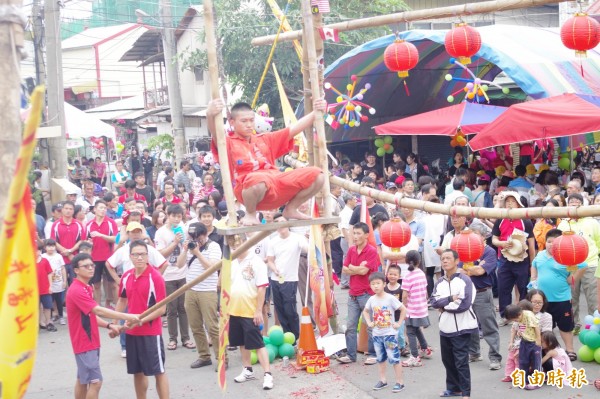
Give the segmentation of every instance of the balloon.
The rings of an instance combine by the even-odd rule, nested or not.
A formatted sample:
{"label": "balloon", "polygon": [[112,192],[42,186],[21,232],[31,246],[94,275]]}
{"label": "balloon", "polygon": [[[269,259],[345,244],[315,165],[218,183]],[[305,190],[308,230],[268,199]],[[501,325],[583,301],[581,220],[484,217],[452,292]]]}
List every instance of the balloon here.
{"label": "balloon", "polygon": [[379,148],[383,146],[384,142],[385,141],[381,138],[377,138],[374,142],[375,146]]}
{"label": "balloon", "polygon": [[257,363],[258,361],[258,359],[257,354],[255,350],[252,350],[250,355],[251,359],[251,364],[253,365]]}
{"label": "balloon", "polygon": [[287,343],[293,345],[296,339],[293,333],[291,332],[288,332],[284,333],[284,343]]}
{"label": "balloon", "polygon": [[594,350],[600,348],[600,335],[599,333],[590,331],[591,332],[586,335],[585,340],[586,346]]}
{"label": "balloon", "polygon": [[338,96],[336,99],[337,103],[339,103],[343,102],[343,98],[342,96]]}
{"label": "balloon", "polygon": [[385,150],[382,148],[378,148],[376,152],[378,156],[383,157],[385,154]]}
{"label": "balloon", "polygon": [[269,363],[272,363],[275,359],[278,353],[278,348],[275,346],[271,344],[269,344],[265,346],[267,350],[269,357]]}
{"label": "balloon", "polygon": [[294,348],[291,344],[287,343],[283,343],[278,349],[278,353],[281,358],[285,356],[289,357],[287,358],[291,358],[295,355],[295,351]]}
{"label": "balloon", "polygon": [[580,361],[585,362],[590,362],[594,360],[595,351],[586,345],[584,345],[579,349],[578,353],[578,357]]}
{"label": "balloon", "polygon": [[391,144],[393,140],[391,136],[385,136],[383,139],[385,144]]}
{"label": "balloon", "polygon": [[465,146],[467,143],[465,138],[461,136],[458,136],[456,139],[457,144],[460,146]]}
{"label": "balloon", "polygon": [[272,331],[277,330],[281,331],[282,332],[283,332],[283,328],[280,326],[278,325],[274,325],[269,328],[268,333],[270,335]]}
{"label": "balloon", "polygon": [[571,163],[570,159],[566,158],[561,158],[558,163],[559,168],[563,170],[569,170],[571,165]]}
{"label": "balloon", "polygon": [[502,88],[503,95],[504,94],[509,94],[510,90],[509,88],[506,87]]}
{"label": "balloon", "polygon": [[586,315],[584,319],[584,325],[591,325],[594,321],[594,316],[590,315]]}
{"label": "balloon", "polygon": [[450,95],[447,97],[447,101],[451,103],[452,102],[454,102],[454,96]]}
{"label": "balloon", "polygon": [[594,317],[600,317],[600,312],[597,310],[595,310],[593,314]]}
{"label": "balloon", "polygon": [[276,346],[280,346],[284,341],[284,335],[283,331],[277,330],[273,330],[269,335],[270,340],[272,345]]}
{"label": "balloon", "polygon": [[455,138],[453,138],[450,143],[451,147],[455,147],[459,145],[458,144]]}
{"label": "balloon", "polygon": [[389,147],[390,149],[390,144],[386,143],[385,143],[382,148],[386,151],[388,151]]}
{"label": "balloon", "polygon": [[265,345],[270,344],[271,342],[269,337],[267,336],[263,336],[263,341]]}
{"label": "balloon", "polygon": [[594,351],[594,360],[598,363],[600,363],[600,348],[599,348]]}
{"label": "balloon", "polygon": [[579,340],[583,346],[584,344],[585,346],[585,342],[586,336],[591,332],[587,330],[581,330],[579,336]]}
{"label": "balloon", "polygon": [[390,145],[388,149],[389,150],[384,151],[388,154],[392,154],[394,151],[394,147]]}
{"label": "balloon", "polygon": [[593,323],[597,325],[598,324],[600,324],[600,318],[598,317],[594,317],[593,319]]}
{"label": "balloon", "polygon": [[600,326],[594,324],[590,326],[589,330],[593,332],[597,332],[596,333],[600,332]]}

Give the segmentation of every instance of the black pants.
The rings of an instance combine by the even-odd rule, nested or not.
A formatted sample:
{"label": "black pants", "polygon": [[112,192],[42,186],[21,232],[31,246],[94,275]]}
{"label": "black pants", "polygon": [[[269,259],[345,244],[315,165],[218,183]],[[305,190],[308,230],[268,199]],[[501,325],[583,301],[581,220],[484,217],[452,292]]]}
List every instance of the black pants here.
{"label": "black pants", "polygon": [[296,305],[297,301],[296,297],[298,289],[298,282],[288,282],[280,283],[275,280],[271,280],[270,285],[272,290],[275,309],[281,326],[285,332],[292,332],[298,340],[300,330],[299,319]]}
{"label": "black pants", "polygon": [[343,266],[343,259],[344,255],[343,251],[341,247],[341,236],[336,239],[330,241],[331,253],[333,271],[341,278],[341,274]]}
{"label": "black pants", "polygon": [[428,297],[430,297],[433,291],[433,290],[435,283],[435,266],[431,267],[427,267],[426,270],[427,289],[427,293]]}
{"label": "black pants", "polygon": [[60,291],[62,292],[53,293],[52,296],[53,301],[56,303],[57,311],[58,311],[58,315],[61,319],[63,317],[64,299],[65,291]]}
{"label": "black pants", "polygon": [[471,384],[468,352],[471,334],[463,334],[458,336],[450,337],[440,336],[440,344],[442,361],[446,370],[446,389],[452,392],[462,392],[462,396],[470,396]]}
{"label": "black pants", "polygon": [[522,339],[519,348],[519,369],[524,370],[527,376],[531,375],[534,370],[541,371],[542,367],[541,362],[541,348],[537,346],[535,342],[527,341],[524,339]]}

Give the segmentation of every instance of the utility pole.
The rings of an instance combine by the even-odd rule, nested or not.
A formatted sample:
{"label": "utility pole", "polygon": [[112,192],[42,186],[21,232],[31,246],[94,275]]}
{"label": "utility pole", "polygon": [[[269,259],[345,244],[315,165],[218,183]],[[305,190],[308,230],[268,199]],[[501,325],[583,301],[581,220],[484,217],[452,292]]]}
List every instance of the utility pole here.
{"label": "utility pole", "polygon": [[48,139],[50,163],[50,170],[53,178],[67,178],[67,153],[64,114],[64,99],[62,67],[62,52],[60,28],[60,9],[63,5],[61,0],[44,0],[44,17],[46,28],[46,42],[47,74],[53,78],[48,79],[47,92],[48,117],[47,126],[60,126],[61,133],[60,137]]}
{"label": "utility pole", "polygon": [[[46,70],[44,53],[45,43],[44,20],[44,14],[43,7],[41,7],[41,0],[34,0],[32,6],[32,37],[34,48],[34,57],[36,76],[36,85],[46,85]],[[42,163],[50,166],[50,162],[48,148],[48,143],[47,139],[40,139],[38,143],[40,149],[40,153],[42,157]],[[42,117],[45,123],[45,113]]]}
{"label": "utility pole", "polygon": [[167,79],[169,103],[170,107],[172,128],[174,143],[175,156],[177,164],[182,160],[186,151],[184,124],[182,101],[180,87],[179,72],[175,36],[175,32],[172,26],[171,4],[170,0],[160,0],[160,13],[162,29],[162,38]]}
{"label": "utility pole", "polygon": [[[9,189],[13,176],[22,136],[22,128],[19,116],[21,92],[20,85],[20,66],[23,44],[23,34],[25,23],[25,18],[21,10],[22,6],[22,0],[0,0],[0,89],[0,146],[0,164],[2,168],[0,175],[0,209],[6,209]],[[0,223],[4,220],[4,212],[0,211]]]}

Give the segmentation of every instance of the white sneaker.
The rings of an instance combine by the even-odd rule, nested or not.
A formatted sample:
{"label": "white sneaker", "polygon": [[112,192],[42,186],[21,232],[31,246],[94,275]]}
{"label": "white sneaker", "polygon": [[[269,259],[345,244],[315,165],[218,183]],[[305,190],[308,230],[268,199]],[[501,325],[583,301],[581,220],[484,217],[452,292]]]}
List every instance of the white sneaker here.
{"label": "white sneaker", "polygon": [[242,373],[236,377],[234,379],[235,382],[240,383],[246,382],[246,381],[255,379],[254,372],[249,370],[248,369],[244,367]]}
{"label": "white sneaker", "polygon": [[66,325],[66,321],[64,317],[63,317],[59,319],[59,324],[62,325]]}
{"label": "white sneaker", "polygon": [[269,390],[273,388],[273,376],[270,374],[265,373],[264,376],[263,385],[263,389],[265,390]]}
{"label": "white sneaker", "polygon": [[402,362],[401,363],[403,367],[420,367],[422,366],[422,362],[420,358],[421,357],[416,357],[410,356],[409,359]]}
{"label": "white sneaker", "polygon": [[127,356],[126,351],[124,348],[121,352],[121,356],[122,358],[126,358]]}

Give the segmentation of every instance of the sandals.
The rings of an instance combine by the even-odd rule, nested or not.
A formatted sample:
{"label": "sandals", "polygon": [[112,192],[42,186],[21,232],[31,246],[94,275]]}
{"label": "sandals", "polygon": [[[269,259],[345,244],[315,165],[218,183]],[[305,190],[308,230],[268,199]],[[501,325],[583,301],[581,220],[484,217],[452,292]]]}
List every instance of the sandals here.
{"label": "sandals", "polygon": [[188,349],[196,349],[196,345],[191,340],[187,340],[186,342],[182,344],[182,346]]}
{"label": "sandals", "polygon": [[167,346],[167,350],[176,350],[177,348],[177,342],[175,341],[169,341],[168,345]]}
{"label": "sandals", "polygon": [[593,382],[594,387],[598,390],[600,390],[600,379],[598,379]]}
{"label": "sandals", "polygon": [[576,361],[577,359],[577,354],[574,352],[566,352],[566,353],[571,361]]}
{"label": "sandals", "polygon": [[455,392],[448,390],[444,390],[446,391],[441,392],[439,396],[442,397],[462,397],[462,392]]}

